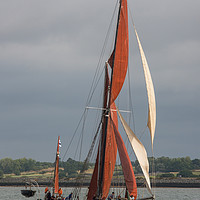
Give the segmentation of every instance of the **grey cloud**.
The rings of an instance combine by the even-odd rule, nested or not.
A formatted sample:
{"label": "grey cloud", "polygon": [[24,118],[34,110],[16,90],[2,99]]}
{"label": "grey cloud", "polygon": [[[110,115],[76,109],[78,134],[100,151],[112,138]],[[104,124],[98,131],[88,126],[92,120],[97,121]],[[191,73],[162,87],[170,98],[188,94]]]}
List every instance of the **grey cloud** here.
{"label": "grey cloud", "polygon": [[[0,116],[0,153],[0,158],[7,157],[17,158],[26,156],[39,160],[54,160],[54,149],[48,147],[53,147],[59,133],[67,145],[84,108],[87,96],[107,31],[116,1],[96,1],[92,0],[80,1],[61,1],[57,2],[46,0],[41,1],[35,0],[30,1],[18,0],[17,2],[1,1],[0,6]],[[199,0],[188,1],[184,0],[152,1],[141,0],[139,1],[129,1],[130,8],[133,14],[135,24],[145,51],[152,75],[156,90],[158,120],[157,124],[155,150],[158,156],[189,156],[198,158],[197,143],[200,139],[198,134],[199,114],[199,89],[200,81],[198,76],[200,72],[199,65],[200,35],[199,20],[200,16],[199,9]],[[130,81],[133,86],[134,106],[138,124],[138,130],[142,129],[147,117],[146,95],[142,70],[138,63],[140,63],[137,47],[131,51],[133,65],[130,63],[130,71],[134,78]],[[106,53],[112,50],[112,41],[108,46]],[[130,39],[134,37],[131,30]],[[188,148],[185,147],[188,141]]]}

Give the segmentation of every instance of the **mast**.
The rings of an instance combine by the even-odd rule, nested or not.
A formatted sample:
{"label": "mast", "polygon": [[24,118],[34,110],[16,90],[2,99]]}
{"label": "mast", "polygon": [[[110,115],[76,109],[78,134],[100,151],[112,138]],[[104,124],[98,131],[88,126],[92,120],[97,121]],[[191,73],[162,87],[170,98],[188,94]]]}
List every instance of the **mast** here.
{"label": "mast", "polygon": [[[102,197],[102,191],[103,177],[104,171],[105,157],[106,141],[107,133],[108,119],[110,111],[110,109],[108,99],[109,99],[108,95],[110,92],[110,86],[108,86],[108,91],[105,86],[104,89],[104,105],[106,109],[102,112],[103,118],[102,124],[103,122],[102,130],[102,134],[100,148],[100,154],[99,173],[98,186],[98,190],[97,190],[99,198],[100,197]],[[106,75],[105,78],[106,79]],[[104,81],[106,82],[106,80]],[[108,105],[107,103],[108,101]]]}
{"label": "mast", "polygon": [[105,72],[104,89],[103,104],[103,108],[106,108],[106,109],[103,109],[102,114],[102,122],[103,126],[102,127],[102,136],[100,142],[99,155],[100,159],[99,160],[99,165],[98,170],[99,168],[98,175],[98,184],[97,193],[100,198],[102,195],[102,184],[104,168],[105,157],[105,153],[106,137],[106,129],[104,126],[107,122],[106,118],[107,112],[107,104],[109,91],[108,75],[108,67],[106,62],[105,68]]}
{"label": "mast", "polygon": [[[115,61],[115,57],[117,45],[119,46],[118,36],[120,20],[120,16],[122,7],[122,1],[126,3],[128,3],[126,1],[122,0],[120,0],[119,3],[118,19],[117,22],[115,39],[114,48],[112,56],[111,76],[111,80],[107,90],[106,88],[104,89],[108,91],[104,91],[104,105],[106,109],[107,110],[103,112],[103,125],[101,146],[100,153],[101,151],[100,162],[99,176],[98,191],[98,196],[101,197],[102,197],[102,188],[103,180],[105,169],[104,170],[106,147],[107,142],[108,126],[108,122],[110,125],[111,115],[111,110],[110,112],[111,105],[114,106],[114,103],[113,105],[115,98],[119,95],[113,94],[115,90],[112,90],[113,84],[114,71]],[[122,25],[120,27],[122,30]],[[122,49],[118,48],[119,49],[118,51]],[[127,5],[128,4],[124,5],[127,6]],[[127,67],[128,66],[124,67],[127,68]],[[125,80],[121,81],[124,82],[124,81]],[[121,89],[118,91],[119,92]]]}
{"label": "mast", "polygon": [[[111,82],[109,87],[108,85],[108,89],[106,92],[106,76],[105,74],[104,94],[104,105],[106,109],[102,114],[103,114],[103,121],[105,121],[105,126],[103,127],[104,129],[104,135],[102,129],[102,138],[100,148],[101,146],[100,152],[103,154],[101,155],[100,156],[100,164],[99,177],[98,188],[97,193],[98,191],[98,196],[101,197],[102,195],[102,185],[104,170],[105,156],[106,143],[107,129],[108,123],[108,119],[110,112],[110,105],[111,99],[110,101],[111,95],[112,80],[113,74],[113,68],[112,66],[111,77]],[[116,31],[115,42],[113,56],[113,61],[112,65],[114,66],[115,49],[116,49],[117,37],[119,23],[121,7],[121,0],[120,0],[120,4],[118,14],[117,26]],[[107,64],[106,62],[105,73],[106,74],[107,74],[108,73]],[[108,95],[109,93],[109,97]]]}

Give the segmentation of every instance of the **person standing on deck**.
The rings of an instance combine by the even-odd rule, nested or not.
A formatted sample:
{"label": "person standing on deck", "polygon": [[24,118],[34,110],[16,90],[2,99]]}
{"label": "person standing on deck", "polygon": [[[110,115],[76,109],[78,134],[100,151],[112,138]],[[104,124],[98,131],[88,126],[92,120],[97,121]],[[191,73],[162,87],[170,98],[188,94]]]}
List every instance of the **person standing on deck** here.
{"label": "person standing on deck", "polygon": [[114,199],[115,195],[115,194],[116,193],[112,192],[113,193],[108,196],[108,200],[110,200]]}

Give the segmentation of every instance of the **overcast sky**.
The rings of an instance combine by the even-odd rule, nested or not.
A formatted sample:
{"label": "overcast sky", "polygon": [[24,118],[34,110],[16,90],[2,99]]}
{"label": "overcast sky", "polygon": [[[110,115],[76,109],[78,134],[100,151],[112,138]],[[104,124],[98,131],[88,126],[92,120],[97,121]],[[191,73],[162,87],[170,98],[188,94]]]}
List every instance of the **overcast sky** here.
{"label": "overcast sky", "polygon": [[[26,157],[41,161],[53,161],[55,152],[57,136],[61,135],[63,150],[65,151],[70,138],[76,127],[84,108],[92,80],[116,2],[116,0],[75,0],[71,1],[35,0],[0,1],[0,158],[10,157],[14,159]],[[150,67],[156,91],[157,109],[157,125],[155,139],[155,156],[182,157],[200,158],[200,149],[199,145],[200,137],[199,125],[200,121],[200,65],[200,0],[129,0],[128,2]]]}

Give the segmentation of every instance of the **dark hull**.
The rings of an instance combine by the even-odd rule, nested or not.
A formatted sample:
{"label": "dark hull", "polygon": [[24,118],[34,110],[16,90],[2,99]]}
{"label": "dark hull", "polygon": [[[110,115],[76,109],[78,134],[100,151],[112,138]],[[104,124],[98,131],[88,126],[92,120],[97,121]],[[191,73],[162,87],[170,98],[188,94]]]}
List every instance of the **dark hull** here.
{"label": "dark hull", "polygon": [[36,191],[30,190],[21,190],[21,194],[26,197],[30,197],[34,196],[34,195]]}

